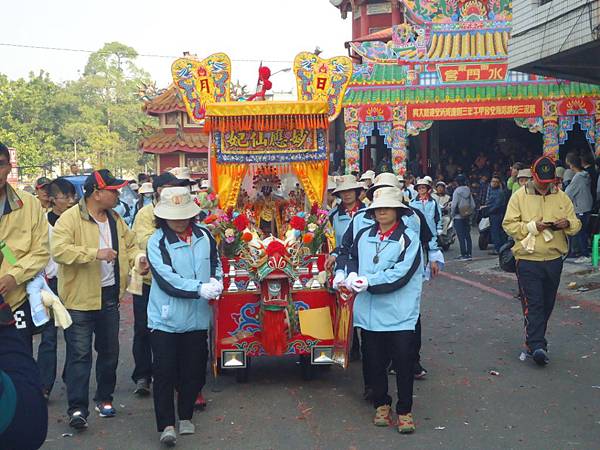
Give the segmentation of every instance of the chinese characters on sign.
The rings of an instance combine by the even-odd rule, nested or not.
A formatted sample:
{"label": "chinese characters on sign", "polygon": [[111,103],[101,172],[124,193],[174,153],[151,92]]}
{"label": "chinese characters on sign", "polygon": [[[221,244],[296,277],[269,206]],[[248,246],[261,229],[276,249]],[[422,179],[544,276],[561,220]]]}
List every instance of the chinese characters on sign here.
{"label": "chinese characters on sign", "polygon": [[449,65],[442,65],[438,66],[441,82],[446,83],[482,82],[497,81],[505,81],[508,70],[508,64],[453,64]]}
{"label": "chinese characters on sign", "polygon": [[314,130],[300,130],[251,131],[244,131],[226,132],[222,150],[226,153],[245,153],[253,151],[264,152],[268,151],[277,152],[302,152],[308,150],[314,150],[316,140]]}
{"label": "chinese characters on sign", "polygon": [[498,102],[485,102],[469,104],[441,103],[435,106],[408,105],[408,115],[409,119],[420,120],[450,120],[457,119],[502,118],[527,117],[541,116],[542,110],[542,106],[540,101],[532,101]]}

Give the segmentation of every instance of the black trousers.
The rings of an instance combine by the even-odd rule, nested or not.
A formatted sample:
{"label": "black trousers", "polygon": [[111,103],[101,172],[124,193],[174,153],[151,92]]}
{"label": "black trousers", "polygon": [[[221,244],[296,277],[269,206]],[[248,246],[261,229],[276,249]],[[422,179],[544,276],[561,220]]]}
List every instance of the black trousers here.
{"label": "black trousers", "polygon": [[384,405],[392,405],[392,399],[388,392],[388,364],[391,359],[396,375],[398,401],[396,405],[396,413],[401,414],[411,413],[413,391],[415,354],[414,347],[415,331],[401,331],[379,332],[362,330],[362,345],[365,350],[368,369],[369,384],[373,391],[374,408]]}
{"label": "black trousers", "polygon": [[133,381],[136,382],[141,379],[152,380],[152,351],[150,341],[150,331],[147,326],[148,321],[147,314],[147,310],[150,290],[150,286],[144,283],[141,297],[133,294],[134,329],[133,346],[132,350],[134,359],[135,366],[132,376]]}
{"label": "black trousers", "polygon": [[68,310],[74,323],[65,331],[66,349],[66,361],[65,374],[69,407],[68,415],[78,410],[82,411],[84,416],[88,417],[89,391],[89,382],[92,366],[92,343],[97,354],[96,363],[96,381],[97,389],[94,398],[94,402],[112,402],[115,389],[119,356],[119,292],[116,286],[102,287],[102,305],[100,310],[88,311]]}
{"label": "black trousers", "polygon": [[548,322],[554,307],[563,265],[562,258],[549,261],[539,261],[517,260],[516,271],[518,279],[524,318],[526,335],[525,340],[528,349],[532,352],[538,349],[547,349],[547,342],[545,336]]}
{"label": "black trousers", "polygon": [[414,357],[415,367],[420,361],[420,353],[422,342],[421,318],[421,315],[419,315],[415,328],[415,334],[413,342],[415,355]]}
{"label": "black trousers", "polygon": [[183,333],[169,333],[157,330],[152,330],[150,338],[154,357],[153,364],[154,383],[153,388],[155,413],[158,431],[162,432],[166,426],[174,426],[176,421],[174,403],[175,388],[177,391],[177,409],[179,420],[189,420],[193,417],[194,403],[197,395],[205,384],[208,351],[207,330],[202,330]]}

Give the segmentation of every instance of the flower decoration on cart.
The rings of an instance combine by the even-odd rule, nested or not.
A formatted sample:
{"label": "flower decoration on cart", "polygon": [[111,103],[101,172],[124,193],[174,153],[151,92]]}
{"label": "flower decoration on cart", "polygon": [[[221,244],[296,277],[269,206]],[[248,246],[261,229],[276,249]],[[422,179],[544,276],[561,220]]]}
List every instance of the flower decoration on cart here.
{"label": "flower decoration on cart", "polygon": [[329,225],[328,220],[328,212],[320,208],[318,204],[314,203],[311,208],[310,213],[299,212],[290,221],[290,228],[286,233],[286,239],[292,239],[297,240],[302,243],[301,253],[304,255],[313,255],[323,252],[323,246],[328,240]]}
{"label": "flower decoration on cart", "polygon": [[213,214],[207,217],[203,222],[207,225],[219,242],[220,248],[224,256],[228,258],[234,258],[240,255],[245,243],[249,242],[256,236],[257,236],[252,223],[247,212],[242,213],[235,211],[230,206],[226,211]]}

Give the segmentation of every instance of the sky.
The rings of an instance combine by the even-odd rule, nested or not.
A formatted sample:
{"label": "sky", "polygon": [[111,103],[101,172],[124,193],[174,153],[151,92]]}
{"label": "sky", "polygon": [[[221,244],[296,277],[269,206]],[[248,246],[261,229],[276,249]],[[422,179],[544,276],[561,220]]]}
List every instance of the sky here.
{"label": "sky", "polygon": [[[170,64],[186,50],[203,58],[215,52],[226,52],[232,60],[232,79],[253,87],[256,82],[260,59],[274,71],[291,66],[294,56],[301,51],[313,51],[317,45],[323,50],[322,58],[348,54],[343,43],[351,38],[350,19],[342,20],[338,10],[327,0],[204,0],[181,2],[150,0],[22,0],[17,1],[2,1],[2,26],[0,30],[0,72],[12,79],[27,77],[30,72],[47,71],[52,79],[59,82],[78,78],[86,63],[89,53],[11,47],[6,44],[89,50],[99,50],[105,42],[117,41],[132,47],[141,55],[159,55],[167,57],[140,56],[136,63],[149,72],[159,88],[166,87],[171,81]],[[294,74],[282,72],[272,77],[274,91],[287,91],[294,88]]]}

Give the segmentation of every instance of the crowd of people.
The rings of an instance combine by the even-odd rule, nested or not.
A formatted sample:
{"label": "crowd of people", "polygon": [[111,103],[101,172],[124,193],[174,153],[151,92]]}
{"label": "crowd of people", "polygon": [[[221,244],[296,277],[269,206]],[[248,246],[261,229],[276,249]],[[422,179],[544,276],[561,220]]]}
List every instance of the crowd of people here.
{"label": "crowd of people", "polygon": [[[211,314],[209,302],[218,298],[224,289],[218,242],[202,222],[217,205],[207,199],[207,184],[193,181],[184,167],[150,177],[143,175],[132,181],[118,179],[105,169],[95,170],[86,178],[81,196],[67,179],[38,179],[34,196],[14,188],[6,182],[10,167],[8,149],[0,143],[0,330],[3,342],[0,351],[0,448],[38,448],[45,438],[47,423],[46,402],[51,396],[57,373],[57,327],[64,328],[66,355],[62,376],[67,389],[68,425],[79,430],[87,429],[90,412],[89,389],[93,357],[96,352],[96,388],[92,405],[101,419],[116,416],[113,400],[119,356],[120,300],[129,290],[133,295],[134,329],[132,382],[135,396],[152,396],[160,442],[171,447],[180,435],[194,434],[193,409],[206,405],[202,393],[206,375]],[[479,199],[464,173],[449,181],[375,172],[328,178],[326,203],[333,242],[326,264],[332,289],[354,293],[355,353],[362,358],[364,397],[375,405],[375,426],[395,425],[404,435],[416,431],[412,413],[414,379],[424,379],[428,371],[420,364],[422,284],[444,270],[445,260],[439,239],[450,219],[457,230],[461,260],[472,259],[471,226],[477,213],[490,219],[495,250],[499,251],[509,236],[512,240],[525,320],[527,353],[542,366],[549,362],[545,332],[553,308],[564,255],[568,253],[567,235],[579,244],[579,252],[588,251],[588,237],[580,232],[591,210],[581,191],[592,188],[583,158],[570,155],[566,160],[573,175],[563,193],[560,171],[551,158],[541,157],[529,169],[514,164],[508,181],[493,173]],[[255,226],[266,233],[286,226],[270,190],[263,188]],[[389,372],[395,374],[398,397],[394,416],[387,382]],[[118,192],[127,186],[137,193],[134,206],[121,202]],[[31,336],[40,333],[41,339],[35,362]]]}

